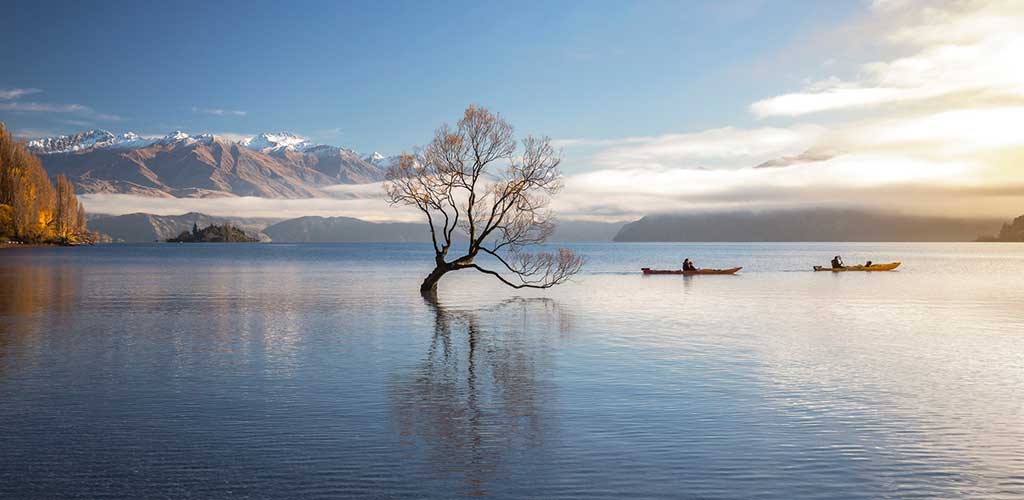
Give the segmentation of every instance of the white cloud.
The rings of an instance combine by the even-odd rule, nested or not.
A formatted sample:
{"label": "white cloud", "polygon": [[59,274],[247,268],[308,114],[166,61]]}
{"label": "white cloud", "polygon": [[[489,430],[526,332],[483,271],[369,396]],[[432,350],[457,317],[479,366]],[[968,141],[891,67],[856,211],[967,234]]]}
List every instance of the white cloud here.
{"label": "white cloud", "polygon": [[0,100],[13,100],[18,99],[21,97],[42,91],[40,89],[32,88],[13,88],[11,89],[0,89]]}
{"label": "white cloud", "polygon": [[192,111],[195,113],[199,113],[220,116],[238,116],[243,117],[247,115],[246,111],[235,110],[231,110],[216,108],[206,108],[192,107]]}
{"label": "white cloud", "polygon": [[865,123],[856,128],[855,138],[863,147],[880,146],[893,146],[908,149],[915,145],[922,146],[929,152],[944,155],[964,155],[1003,148],[1024,147],[1024,136],[1019,128],[1024,122],[1024,106],[1018,107],[958,109],[931,114]]}
{"label": "white cloud", "polygon": [[20,139],[33,139],[45,137],[50,137],[59,135],[57,131],[53,129],[23,128],[12,132],[13,136]]}
{"label": "white cloud", "polygon": [[122,121],[124,118],[119,115],[114,114],[100,113],[95,113],[90,115],[91,118],[102,121]]}
{"label": "white cloud", "polygon": [[1024,1],[971,1],[955,3],[922,5],[917,2],[875,2],[876,14],[880,17],[890,17],[902,23],[884,35],[897,51],[910,50],[912,54],[861,64],[857,77],[845,81],[835,78],[815,82],[798,91],[760,100],[751,105],[751,111],[759,117],[780,116],[796,116],[814,113],[930,101],[936,106],[955,107],[961,94],[985,95],[992,100],[1020,102],[1024,99],[1024,65],[1019,63],[1024,57]]}
{"label": "white cloud", "polygon": [[825,129],[815,125],[800,125],[786,128],[771,128],[741,129],[729,127],[690,133],[670,134],[648,137],[634,137],[617,140],[606,140],[590,141],[579,139],[555,141],[556,145],[564,147],[592,146],[606,146],[589,157],[590,164],[604,168],[662,168],[720,166],[739,167],[760,162],[783,155],[800,153],[815,144]]}
{"label": "white cloud", "polygon": [[158,198],[121,194],[83,194],[78,196],[88,212],[118,215],[139,212],[163,215],[173,215],[194,211],[211,215],[226,216],[279,218],[291,218],[305,216],[347,216],[372,221],[420,221],[419,214],[412,209],[396,207],[391,207],[381,198],[362,198],[340,199],[334,198],[276,199],[253,197],[191,198]]}
{"label": "white cloud", "polygon": [[0,102],[0,110],[8,111],[61,114],[76,114],[96,120],[105,121],[119,121],[123,119],[121,116],[112,114],[100,113],[88,106],[80,104],[63,104],[45,103],[29,101],[11,101],[7,102]]}
{"label": "white cloud", "polygon": [[952,205],[960,206],[960,211],[952,215],[1008,215],[1005,205],[1008,199],[1024,203],[1024,186],[1008,194],[1000,190],[1006,184],[988,183],[966,188],[963,180],[973,178],[986,166],[966,161],[930,161],[908,156],[869,154],[840,155],[829,160],[774,169],[705,170],[683,169],[654,170],[650,169],[606,169],[565,177],[565,190],[554,199],[553,207],[560,216],[567,218],[602,216],[608,219],[634,218],[653,213],[750,209],[759,210],[804,207],[843,206],[922,213],[947,213]]}
{"label": "white cloud", "polygon": [[32,112],[57,113],[89,113],[93,110],[87,106],[79,104],[55,104],[34,102],[22,101],[14,101],[16,102],[0,103],[0,110]]}

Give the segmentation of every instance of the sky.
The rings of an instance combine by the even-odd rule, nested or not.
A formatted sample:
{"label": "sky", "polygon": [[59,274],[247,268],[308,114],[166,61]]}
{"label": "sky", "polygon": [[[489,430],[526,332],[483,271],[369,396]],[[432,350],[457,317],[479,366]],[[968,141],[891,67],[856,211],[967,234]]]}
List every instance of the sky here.
{"label": "sky", "polygon": [[[359,151],[396,154],[428,141],[438,124],[456,121],[467,104],[475,103],[501,113],[522,133],[549,136],[562,150],[566,186],[552,206],[563,217],[622,220],[657,212],[847,206],[913,213],[1007,217],[1024,212],[1024,63],[1024,2],[992,0],[932,1],[907,0],[759,1],[728,2],[272,2],[151,3],[137,2],[14,2],[1,23],[0,117],[20,136],[32,137],[99,128],[158,136],[175,129],[237,137],[282,129]],[[288,211],[398,219],[406,215],[349,195],[346,200],[170,200],[166,211],[188,208],[240,215]],[[87,208],[149,203],[123,197],[87,197]]]}

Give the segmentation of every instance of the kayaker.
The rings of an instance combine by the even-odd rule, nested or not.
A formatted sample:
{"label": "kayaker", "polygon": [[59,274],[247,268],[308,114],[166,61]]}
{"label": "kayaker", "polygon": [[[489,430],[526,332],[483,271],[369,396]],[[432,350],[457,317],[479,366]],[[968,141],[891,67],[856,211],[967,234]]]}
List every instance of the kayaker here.
{"label": "kayaker", "polygon": [[692,262],[691,263],[690,259],[686,258],[683,263],[683,270],[686,271],[695,271],[696,269]]}
{"label": "kayaker", "polygon": [[872,260],[871,262],[870,260],[866,262],[865,267],[870,267],[872,264]]}
{"label": "kayaker", "polygon": [[842,261],[842,260],[841,256],[837,255],[832,259],[831,264],[832,268],[835,269],[841,268],[845,267]]}

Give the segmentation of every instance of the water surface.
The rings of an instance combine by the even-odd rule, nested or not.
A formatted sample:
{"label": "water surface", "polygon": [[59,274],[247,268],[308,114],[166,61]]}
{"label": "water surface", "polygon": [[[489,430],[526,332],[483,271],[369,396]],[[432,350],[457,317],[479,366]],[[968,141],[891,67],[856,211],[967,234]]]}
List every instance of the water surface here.
{"label": "water surface", "polygon": [[[1024,244],[814,244],[594,244],[573,246],[589,258],[586,273],[568,285],[542,292],[513,290],[467,270],[444,278],[438,304],[425,301],[416,290],[431,261],[425,245],[133,245],[0,251],[0,498],[336,498],[344,495],[389,498],[449,498],[453,496],[619,498],[1020,498],[1024,489]],[[640,276],[639,267],[677,267],[686,255],[705,267],[745,266],[738,276]],[[898,273],[810,273],[809,268],[843,252],[848,263],[904,261]]]}

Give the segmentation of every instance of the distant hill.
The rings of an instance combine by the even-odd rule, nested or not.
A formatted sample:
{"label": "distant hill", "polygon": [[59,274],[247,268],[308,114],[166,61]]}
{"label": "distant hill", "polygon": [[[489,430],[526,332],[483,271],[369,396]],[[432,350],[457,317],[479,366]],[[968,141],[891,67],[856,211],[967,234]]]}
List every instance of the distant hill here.
{"label": "distant hill", "polygon": [[683,242],[716,241],[758,242],[781,241],[973,241],[978,234],[992,234],[1002,222],[995,219],[971,219],[892,215],[852,210],[788,210],[771,212],[741,212],[710,214],[662,215],[647,216],[623,226],[613,240],[620,242]]}
{"label": "distant hill", "polygon": [[1016,218],[1010,223],[1004,223],[1001,228],[998,234],[994,236],[979,236],[977,241],[986,242],[1024,242],[1024,215]]}
{"label": "distant hill", "polygon": [[91,215],[88,221],[89,227],[95,231],[110,236],[113,241],[132,243],[162,241],[175,237],[184,231],[190,231],[194,224],[200,227],[229,224],[242,230],[251,235],[259,237],[264,228],[281,219],[270,219],[219,217],[194,212],[181,215],[168,216],[139,213],[114,216],[110,215]]}
{"label": "distant hill", "polygon": [[[430,236],[425,223],[375,223],[347,217],[322,217],[311,216],[283,221],[268,227],[263,231],[275,242],[429,242]],[[560,221],[557,229],[549,240],[554,242],[611,241],[612,236],[622,227],[622,223],[611,223],[580,221]]]}
{"label": "distant hill", "polygon": [[429,242],[429,233],[425,225],[418,223],[375,223],[348,217],[328,217],[308,216],[282,221],[269,226],[263,230],[274,242],[293,243],[371,242]]}
{"label": "distant hill", "polygon": [[[382,242],[429,242],[430,238],[425,223],[377,223],[349,217],[327,217],[309,216],[286,220],[262,218],[221,217],[192,212],[186,214],[169,216],[140,213],[121,215],[90,215],[88,221],[89,227],[97,232],[110,236],[114,242],[130,243],[164,241],[192,228],[194,224],[200,227],[229,224],[265,241],[287,243]],[[560,222],[550,241],[561,242],[610,241],[623,224],[569,220]]]}

